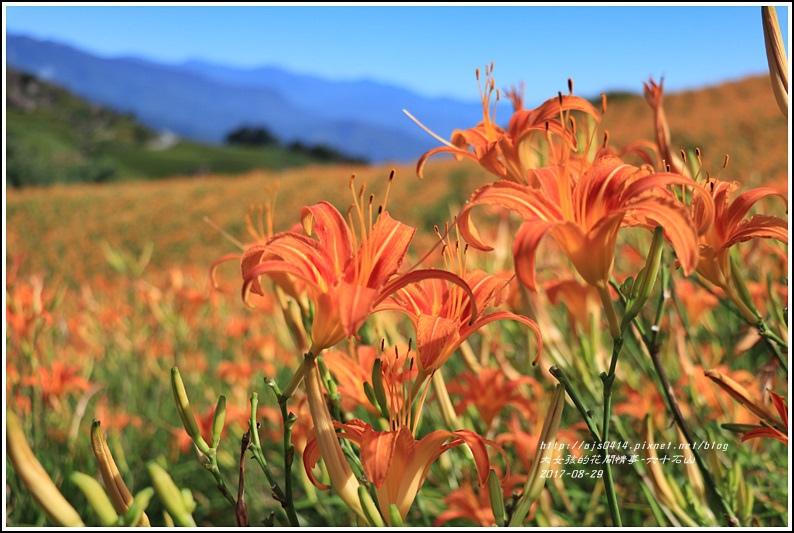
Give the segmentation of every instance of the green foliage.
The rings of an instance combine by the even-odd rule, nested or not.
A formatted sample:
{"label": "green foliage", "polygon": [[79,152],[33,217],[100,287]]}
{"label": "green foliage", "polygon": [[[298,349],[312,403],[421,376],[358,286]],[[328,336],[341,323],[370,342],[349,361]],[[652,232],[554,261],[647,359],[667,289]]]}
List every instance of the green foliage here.
{"label": "green foliage", "polygon": [[305,154],[323,162],[340,162],[360,164],[364,164],[368,163],[365,159],[348,156],[332,148],[325,145],[306,145],[299,141],[288,144],[287,149],[290,153],[299,154]]}
{"label": "green foliage", "polygon": [[226,144],[233,145],[258,146],[268,146],[280,144],[278,138],[264,127],[255,127],[243,126],[227,134],[225,138]]}
{"label": "green foliage", "polygon": [[62,89],[52,86],[33,77],[7,69],[7,144],[6,159],[8,184],[14,187],[41,186],[76,183],[101,183],[113,181],[156,179],[180,175],[237,174],[257,169],[285,169],[316,163],[346,162],[361,163],[365,161],[346,156],[328,147],[297,144],[283,147],[275,136],[261,128],[243,128],[229,134],[236,140],[229,146],[206,145],[157,134],[139,123],[130,114],[121,114],[90,104]]}

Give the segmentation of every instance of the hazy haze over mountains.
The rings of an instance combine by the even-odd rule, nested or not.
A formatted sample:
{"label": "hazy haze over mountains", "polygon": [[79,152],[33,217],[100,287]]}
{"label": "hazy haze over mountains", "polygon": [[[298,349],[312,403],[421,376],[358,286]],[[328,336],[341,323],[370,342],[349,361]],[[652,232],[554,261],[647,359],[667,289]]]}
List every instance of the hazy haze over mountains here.
{"label": "hazy haze over mountains", "polygon": [[[220,144],[227,133],[243,125],[264,126],[285,143],[299,141],[309,144],[324,144],[352,156],[362,157],[374,162],[411,162],[439,143],[403,114],[402,109],[407,109],[440,136],[448,139],[453,129],[473,126],[482,118],[480,103],[461,102],[450,99],[430,99],[400,88],[368,81],[333,82],[272,67],[241,69],[195,60],[178,65],[168,65],[130,57],[102,58],[65,45],[18,35],[8,35],[6,43],[7,65],[57,84],[89,100],[123,112],[133,113],[142,123],[159,130],[169,130],[189,139]],[[477,96],[476,82],[472,79],[472,95]]]}

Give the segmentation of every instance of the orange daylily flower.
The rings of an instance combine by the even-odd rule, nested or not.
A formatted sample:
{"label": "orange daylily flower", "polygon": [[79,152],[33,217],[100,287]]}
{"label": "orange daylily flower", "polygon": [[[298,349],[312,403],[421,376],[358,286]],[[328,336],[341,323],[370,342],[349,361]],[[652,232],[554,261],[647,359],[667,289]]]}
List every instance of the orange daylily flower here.
{"label": "orange daylily flower", "polygon": [[651,416],[656,427],[664,427],[668,414],[667,406],[664,400],[659,393],[650,383],[643,381],[637,389],[625,383],[622,387],[622,391],[624,399],[617,401],[614,407],[614,411],[615,415],[627,416],[632,417],[638,420],[642,420],[647,416]]}
{"label": "orange daylily flower", "polygon": [[595,319],[593,323],[597,326],[600,322],[602,308],[598,293],[594,287],[574,279],[566,279],[547,283],[544,289],[551,303],[556,306],[561,302],[565,302],[565,308],[569,315],[569,324],[571,331],[589,333],[592,325],[591,319]]}
{"label": "orange daylily flower", "polygon": [[[480,236],[470,217],[471,208],[482,204],[503,206],[523,216],[525,220],[516,237],[513,249],[516,273],[520,281],[531,290],[535,291],[535,255],[541,238],[548,233],[558,242],[585,281],[602,290],[606,288],[612,272],[618,230],[625,226],[639,226],[651,229],[662,225],[666,237],[671,243],[686,274],[694,271],[698,257],[698,235],[709,223],[713,210],[709,194],[689,178],[671,173],[654,173],[646,166],[638,168],[624,163],[616,156],[602,150],[590,167],[582,159],[573,165],[568,164],[571,154],[565,154],[562,163],[533,171],[541,186],[537,188],[501,181],[487,185],[476,192],[461,213],[458,225],[466,241],[477,249],[488,251],[492,249]],[[672,185],[688,186],[702,195],[703,217],[701,229],[692,221],[686,209],[666,187]]]}
{"label": "orange daylily flower", "polygon": [[444,497],[444,501],[447,505],[447,510],[439,514],[434,522],[434,527],[438,527],[452,520],[459,519],[465,519],[473,523],[478,527],[492,527],[496,525],[490,501],[490,495],[487,485],[477,493],[470,483],[465,483]]}
{"label": "orange daylily flower", "polygon": [[350,226],[339,211],[326,201],[301,209],[301,220],[305,235],[295,232],[284,232],[275,235],[266,242],[249,246],[242,255],[243,299],[250,292],[264,294],[258,278],[263,275],[288,275],[304,283],[309,298],[314,304],[314,316],[311,328],[311,346],[299,372],[305,377],[307,397],[316,432],[316,441],[334,486],[346,505],[360,516],[365,517],[357,494],[358,483],[351,471],[338,442],[331,417],[323,397],[319,372],[314,358],[324,350],[355,334],[378,305],[390,295],[408,284],[431,278],[439,278],[460,285],[468,296],[470,305],[474,306],[474,296],[464,281],[451,272],[429,269],[396,274],[416,230],[391,218],[383,205],[379,206],[377,216],[373,215],[374,196],[370,195],[368,203],[364,198],[364,186],[356,196],[351,178],[350,186],[354,201],[350,215]]}
{"label": "orange daylily flower", "polygon": [[489,274],[479,269],[465,272],[465,247],[461,248],[457,242],[454,246],[442,239],[444,243],[443,254],[449,270],[456,271],[473,293],[475,305],[471,305],[468,295],[461,286],[456,286],[442,279],[426,279],[401,289],[378,307],[378,311],[388,309],[400,311],[407,315],[415,327],[419,369],[425,375],[429,375],[440,368],[468,337],[487,324],[500,320],[515,320],[530,327],[537,337],[539,347],[535,362],[540,356],[542,349],[542,337],[538,325],[527,317],[505,311],[483,314],[488,305],[502,298],[509,280]]}
{"label": "orange daylily flower", "polygon": [[[379,504],[384,518],[389,522],[389,506],[394,503],[404,519],[424,481],[431,466],[439,456],[449,449],[465,443],[472,451],[478,471],[478,481],[481,487],[487,481],[490,465],[486,445],[499,446],[468,430],[437,430],[417,440],[408,426],[403,424],[390,431],[376,431],[368,423],[355,419],[343,424],[335,421],[334,426],[343,431],[337,436],[350,440],[360,447],[361,459],[366,477],[376,488]],[[304,451],[304,466],[309,477],[316,486],[325,489],[329,488],[313,478],[312,470],[320,456],[317,439],[312,434]]]}
{"label": "orange daylily flower", "polygon": [[654,124],[656,144],[660,152],[659,155],[670,168],[673,172],[680,173],[684,172],[683,162],[680,157],[673,153],[670,146],[671,135],[663,107],[663,90],[664,80],[662,79],[658,84],[651,78],[647,83],[643,83],[644,91],[644,97],[654,113]]}
{"label": "orange daylily flower", "polygon": [[30,281],[26,283],[18,279],[16,273],[22,260],[20,258],[13,268],[6,286],[6,321],[11,338],[18,342],[22,339],[28,339],[34,334],[36,326],[42,323],[48,325],[53,322],[53,317],[48,309],[50,296],[45,293],[44,280],[41,276],[31,276]]}
{"label": "orange daylily flower", "polygon": [[[395,350],[395,358],[381,369],[386,397],[389,398],[389,431],[378,431],[359,419],[354,419],[344,423],[320,417],[319,422],[342,431],[330,433],[333,440],[345,438],[359,446],[362,466],[367,479],[375,486],[381,511],[386,521],[390,524],[389,509],[391,504],[395,505],[403,518],[406,516],[433,463],[446,450],[464,444],[470,448],[478,470],[478,480],[481,486],[486,483],[491,466],[487,450],[488,444],[501,452],[500,446],[468,430],[436,430],[417,440],[415,435],[429,384],[426,380],[419,381],[418,386],[411,386],[397,377],[405,375],[400,370],[411,372],[415,368],[413,355],[402,358],[402,366]],[[331,471],[326,451],[323,446],[324,431],[315,423],[315,429],[310,435],[303,456],[306,473],[313,483],[320,488],[328,488],[313,477],[312,470],[320,457],[321,452],[333,484],[341,494],[339,481]],[[316,380],[307,383],[307,393],[311,387],[318,388]]]}
{"label": "orange daylily flower", "polygon": [[[371,383],[373,368],[376,360],[380,358],[382,364],[383,374],[382,378],[387,386],[400,385],[417,377],[418,373],[418,368],[402,369],[399,354],[401,350],[405,354],[407,346],[396,346],[392,349],[384,349],[379,357],[375,347],[361,345],[355,348],[355,357],[351,354],[337,350],[328,351],[324,354],[323,358],[326,365],[335,377],[340,395],[343,408],[351,413],[356,407],[362,407],[374,415],[379,413],[366,396],[365,389],[365,383]],[[395,408],[394,402],[401,398],[387,398],[390,410]]]}
{"label": "orange daylily flower", "polygon": [[[407,426],[401,425],[396,430],[376,431],[368,423],[355,419],[343,424],[336,422],[335,426],[343,431],[338,435],[360,446],[362,466],[367,479],[375,486],[381,511],[388,522],[390,504],[395,504],[404,520],[433,463],[443,452],[465,443],[472,452],[478,471],[478,481],[481,486],[487,482],[490,466],[486,445],[498,446],[469,430],[437,430],[417,440]],[[317,486],[324,488],[312,476],[311,469],[320,457],[315,442],[310,440],[304,453],[304,462],[307,473]]]}
{"label": "orange daylily flower", "polygon": [[[529,473],[535,455],[540,441],[544,419],[542,409],[537,405],[533,410],[524,412],[526,419],[513,412],[505,422],[506,431],[496,436],[494,440],[499,444],[505,447],[511,446],[520,463],[523,472]],[[554,458],[563,457],[564,451],[577,458],[582,456],[586,450],[577,447],[582,441],[582,434],[579,430],[587,430],[583,423],[578,423],[569,428],[559,428],[556,441],[565,445],[555,448]]]}
{"label": "orange daylily flower", "polygon": [[[490,492],[487,484],[477,490],[470,482],[464,481],[459,488],[446,495],[443,499],[448,509],[438,514],[432,526],[438,527],[456,519],[464,519],[470,521],[478,527],[492,527],[496,525],[494,514],[490,500]],[[520,476],[510,476],[501,483],[503,494],[510,494],[515,491],[520,494],[525,480]],[[530,520],[534,512],[534,507],[530,514]]]}
{"label": "orange daylily flower", "polygon": [[[369,202],[369,213],[364,212],[363,188],[353,204],[358,217],[360,245],[354,227],[349,226],[339,211],[326,201],[302,208],[301,217],[306,235],[290,232],[279,233],[265,243],[249,246],[242,256],[243,298],[250,291],[257,294],[264,294],[258,277],[288,274],[304,282],[315,309],[311,334],[312,346],[309,351],[316,355],[356,332],[378,304],[403,286],[430,277],[445,279],[466,287],[464,282],[452,273],[438,270],[419,270],[396,276],[416,230],[393,219],[385,210],[381,209],[373,226],[372,195]],[[315,233],[318,240],[310,238]]]}
{"label": "orange daylily flower", "polygon": [[339,350],[329,350],[323,356],[323,360],[335,379],[340,396],[341,405],[345,411],[351,412],[357,407],[362,407],[373,414],[378,414],[377,410],[369,401],[366,396],[364,384],[370,381],[374,363],[378,356],[375,348],[370,346],[356,346],[354,354]]}
{"label": "orange daylily flower", "polygon": [[740,405],[760,419],[761,425],[749,430],[744,430],[743,442],[756,437],[771,437],[788,445],[788,410],[785,400],[779,395],[769,390],[771,399],[779,418],[775,416],[765,403],[756,397],[742,385],[717,370],[709,370],[704,374],[726,392]]}
{"label": "orange daylily flower", "polygon": [[[254,245],[245,245],[233,239],[243,252],[248,248],[255,245],[262,245],[275,236],[273,217],[277,196],[278,185],[273,189],[266,187],[267,203],[249,207],[249,211],[245,218],[247,232],[253,240]],[[292,275],[274,272],[269,276],[277,286],[300,304],[303,304],[302,296],[305,288],[303,282]],[[222,256],[214,261],[210,267],[210,277],[213,284],[217,289],[216,271],[221,264],[230,261],[241,261],[244,253],[230,253]],[[297,223],[286,231],[300,234],[301,227]],[[269,305],[273,302],[264,301]]]}
{"label": "orange daylily flower", "polygon": [[474,405],[487,429],[491,428],[495,419],[509,404],[525,412],[531,411],[531,403],[528,397],[521,393],[521,387],[527,385],[537,397],[542,393],[542,388],[536,380],[526,376],[521,376],[515,379],[508,379],[501,369],[483,368],[477,373],[466,372],[458,376],[456,381],[449,384],[448,391],[452,394],[462,395],[461,400],[456,402],[455,410],[458,415],[464,412],[469,405]]}
{"label": "orange daylily flower", "polygon": [[719,300],[716,295],[697,285],[693,282],[687,279],[676,281],[675,290],[675,296],[681,303],[687,314],[690,323],[696,324],[700,324],[703,318],[704,314],[715,308],[719,305]]}
{"label": "orange daylily flower", "polygon": [[40,387],[42,402],[49,406],[60,407],[61,401],[67,394],[85,391],[89,389],[91,383],[79,374],[82,368],[79,364],[68,365],[56,360],[48,367],[38,367],[38,376],[30,376],[25,378],[20,382],[24,386]]}
{"label": "orange daylily flower", "polygon": [[742,438],[743,442],[753,438],[764,437],[768,437],[773,438],[788,445],[788,434],[789,430],[788,423],[788,410],[787,405],[783,397],[771,391],[769,391],[772,400],[783,425],[779,425],[766,422],[762,422],[764,426],[746,432]]}
{"label": "orange daylily flower", "polygon": [[[714,221],[709,231],[702,236],[700,242],[700,257],[697,269],[698,274],[724,291],[733,302],[738,306],[744,317],[752,323],[758,322],[756,316],[745,304],[740,297],[731,276],[730,248],[740,242],[758,238],[776,239],[784,244],[788,243],[788,223],[779,217],[759,214],[744,219],[753,206],[762,199],[769,196],[785,197],[774,189],[766,187],[761,187],[747,191],[732,200],[732,195],[739,186],[737,182],[730,182],[711,180],[708,185],[714,204]],[[706,216],[702,198],[693,199],[692,208],[696,222]]]}
{"label": "orange daylily flower", "polygon": [[[507,96],[513,103],[515,109],[506,131],[495,123],[496,102],[491,108],[490,99],[495,91],[497,103],[501,93],[495,89],[495,83],[492,77],[493,67],[493,63],[486,70],[486,81],[480,91],[484,118],[477,126],[464,130],[456,129],[451,136],[451,142],[447,142],[425,128],[432,135],[443,142],[445,146],[430,150],[421,156],[417,164],[417,174],[421,179],[424,165],[428,158],[439,153],[450,153],[459,160],[466,158],[476,161],[486,170],[502,179],[526,185],[532,181],[531,169],[535,167],[538,160],[536,155],[537,147],[531,144],[533,134],[540,134],[545,136],[546,132],[563,137],[569,144],[576,145],[576,138],[560,119],[562,112],[581,111],[599,120],[598,112],[586,99],[569,95],[556,97],[548,100],[536,109],[523,109],[523,95],[516,90],[507,91]],[[479,83],[480,72],[477,68],[477,78]]]}
{"label": "orange daylily flower", "polygon": [[115,431],[119,432],[124,429],[127,425],[132,425],[135,429],[139,429],[144,425],[144,421],[140,416],[127,413],[123,407],[113,406],[108,405],[106,398],[101,398],[95,407],[93,419],[102,421],[105,427],[111,431]]}

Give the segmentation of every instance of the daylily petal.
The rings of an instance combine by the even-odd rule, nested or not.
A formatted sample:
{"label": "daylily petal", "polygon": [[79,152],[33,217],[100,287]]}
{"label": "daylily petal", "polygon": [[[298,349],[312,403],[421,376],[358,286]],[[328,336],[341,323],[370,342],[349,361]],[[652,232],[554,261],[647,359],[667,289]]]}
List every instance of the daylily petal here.
{"label": "daylily petal", "polygon": [[291,232],[283,232],[273,237],[266,244],[250,246],[244,253],[242,259],[243,278],[247,279],[250,275],[250,271],[257,263],[277,259],[290,264],[299,269],[300,273],[296,275],[312,285],[325,289],[336,276],[331,269],[332,262],[327,253],[320,246],[318,242],[306,236]]}
{"label": "daylily petal", "polygon": [[427,279],[433,279],[444,280],[455,284],[462,288],[469,296],[471,308],[471,317],[476,316],[477,312],[476,301],[470,287],[462,278],[451,272],[443,270],[431,269],[422,269],[406,273],[393,280],[382,288],[378,297],[375,302],[376,305],[391,295],[407,285]]}
{"label": "daylily petal", "polygon": [[339,300],[336,296],[325,292],[321,292],[315,296],[315,311],[314,318],[311,329],[311,338],[314,349],[318,352],[335,345],[343,340],[349,334],[344,326],[345,319],[339,316],[342,311]]}
{"label": "daylily petal", "polygon": [[439,296],[432,291],[427,291],[426,287],[433,289],[442,282],[435,283],[434,278],[426,278],[423,283],[414,283],[412,282],[396,291],[390,291],[391,297],[376,306],[378,311],[387,309],[400,311],[408,315],[413,319],[423,313],[431,314],[433,309],[437,309],[441,305],[442,301]]}
{"label": "daylily petal", "polygon": [[[247,248],[244,253],[240,256],[242,276],[244,280],[250,279],[249,274],[252,268],[259,264],[267,246],[263,244],[256,244]],[[257,276],[252,278],[250,291],[263,296],[263,292]],[[243,298],[245,298],[245,289],[243,292]]]}
{"label": "daylily petal", "polygon": [[732,202],[725,213],[724,226],[730,228],[736,227],[746,215],[755,203],[768,196],[777,196],[785,200],[785,196],[781,194],[777,191],[771,188],[765,187],[760,187],[743,193]]}
{"label": "daylily petal", "polygon": [[322,490],[329,490],[331,487],[318,481],[314,476],[312,471],[321,457],[318,441],[313,428],[309,433],[306,445],[303,454],[303,459],[304,469],[309,479],[314,485]]}
{"label": "daylily petal", "polygon": [[377,219],[368,238],[362,242],[361,248],[355,256],[355,260],[347,265],[343,277],[345,281],[362,285],[373,288],[379,287],[388,281],[391,276],[399,269],[410,242],[417,230],[395,220],[384,210]]}
{"label": "daylily petal", "polygon": [[474,161],[477,162],[478,158],[472,153],[465,149],[455,148],[443,146],[436,148],[424,153],[418,160],[416,169],[417,175],[420,179],[423,179],[423,168],[427,160],[432,156],[441,153],[448,153],[454,155],[458,161],[465,157]]}
{"label": "daylily petal", "polygon": [[586,170],[577,183],[573,197],[573,202],[578,208],[577,220],[587,228],[592,227],[610,208],[619,207],[621,193],[639,169],[625,163],[615,155],[606,155],[596,159],[590,167]]}
{"label": "daylily petal", "polygon": [[497,176],[506,177],[507,173],[507,168],[505,162],[506,157],[500,142],[490,142],[483,149],[479,150],[475,149],[475,153],[481,166],[487,171]]}
{"label": "daylily petal", "polygon": [[602,218],[587,234],[583,234],[581,228],[573,223],[558,224],[550,231],[557,242],[561,245],[579,273],[589,284],[596,286],[603,286],[607,284],[612,271],[614,260],[614,253],[618,230],[623,220],[623,213],[618,211]]}
{"label": "daylily petal", "polygon": [[560,205],[560,200],[559,181],[558,174],[561,170],[555,166],[548,166],[540,168],[528,171],[540,186],[543,196],[555,205]]}
{"label": "daylily petal", "polygon": [[332,259],[334,268],[337,275],[341,274],[346,263],[353,254],[351,234],[346,221],[339,211],[326,201],[310,206],[304,207],[301,211],[301,220],[306,234],[310,236],[316,232],[320,245]]}
{"label": "daylily petal", "polygon": [[253,292],[260,295],[264,295],[258,280],[259,276],[272,273],[283,274],[290,274],[306,282],[313,287],[317,287],[317,281],[308,277],[312,275],[299,268],[299,266],[285,261],[273,260],[259,263],[248,269],[244,276],[242,290],[242,299],[247,302],[247,295],[249,291]]}
{"label": "daylily petal", "polygon": [[709,230],[718,214],[716,212],[716,203],[709,192],[704,188],[685,176],[668,173],[657,173],[631,183],[622,194],[622,202],[631,203],[634,198],[644,198],[646,193],[650,191],[662,192],[665,187],[676,185],[684,186],[690,189],[692,193],[692,203],[697,205],[697,214],[696,218],[698,235],[703,235]]}
{"label": "daylily petal", "polygon": [[541,239],[553,228],[559,223],[555,222],[546,222],[534,220],[523,223],[516,235],[513,247],[513,254],[515,266],[515,271],[519,281],[531,291],[537,291],[535,275],[536,256],[537,248]]}
{"label": "daylily petal", "polygon": [[730,238],[723,244],[722,249],[727,249],[737,243],[749,240],[755,238],[768,238],[775,239],[786,244],[788,243],[788,230],[787,223],[778,217],[765,215],[755,215],[741,222],[735,227],[731,233]]}
{"label": "daylily petal", "polygon": [[655,168],[661,159],[657,146],[653,143],[642,140],[629,142],[621,149],[618,154],[621,158],[627,155],[634,155],[640,158],[643,162],[651,167]]}
{"label": "daylily petal", "polygon": [[626,210],[627,216],[627,225],[641,225],[650,229],[660,225],[664,230],[665,238],[670,242],[674,249],[678,260],[683,268],[684,274],[688,276],[695,268],[698,262],[699,254],[699,242],[696,229],[691,219],[682,205],[673,199],[658,197],[646,197],[635,202]]}
{"label": "daylily petal", "polygon": [[451,441],[442,447],[441,454],[448,449],[458,446],[465,443],[471,451],[478,471],[478,481],[480,486],[483,486],[487,481],[490,469],[490,461],[486,447],[486,443],[497,448],[501,452],[501,448],[493,442],[488,441],[472,431],[468,430],[458,430],[453,432],[456,438]]}
{"label": "daylily petal", "polygon": [[480,269],[476,269],[466,273],[465,280],[470,287],[472,291],[480,313],[483,312],[489,303],[497,306],[508,297],[508,285],[512,277],[493,275]]}
{"label": "daylily petal", "polygon": [[395,504],[403,518],[406,516],[424,479],[427,469],[434,459],[427,463],[424,454],[417,453],[419,446],[411,434],[410,430],[403,425],[395,432],[389,432],[397,435],[397,440],[392,459],[391,468],[384,483],[377,490],[378,498],[382,509],[387,515],[390,504]]}
{"label": "daylily petal", "polygon": [[561,97],[553,97],[547,100],[536,109],[528,110],[517,110],[513,115],[508,126],[508,131],[513,138],[517,140],[527,134],[530,130],[545,129],[545,124],[549,122],[549,130],[556,129],[553,133],[560,135],[563,131],[560,121],[563,112],[577,111],[586,113],[600,122],[600,113],[586,100],[580,97],[569,95],[565,95]]}
{"label": "daylily petal", "polygon": [[371,430],[364,432],[360,441],[362,464],[366,477],[376,488],[380,488],[386,479],[389,472],[398,442],[398,438],[401,432],[395,431],[380,431],[378,432]]}
{"label": "daylily petal", "polygon": [[236,260],[241,260],[242,256],[241,254],[233,253],[223,255],[211,263],[210,268],[210,278],[213,286],[217,286],[216,277],[216,272],[219,265],[225,262]]}
{"label": "daylily petal", "polygon": [[356,333],[360,328],[373,309],[378,293],[376,289],[360,285],[340,281],[337,287],[334,288],[333,294],[336,298],[335,304],[338,309],[338,316],[345,332],[348,336]]}
{"label": "daylily petal", "polygon": [[481,152],[505,133],[499,126],[491,125],[493,132],[490,136],[482,122],[475,127],[464,130],[458,129],[454,130],[451,136],[451,143],[459,148],[470,147],[476,152]]}
{"label": "daylily petal", "polygon": [[788,445],[788,437],[786,434],[774,429],[770,428],[757,428],[759,429],[754,429],[747,432],[742,436],[742,442],[746,441],[753,438],[764,437],[768,437],[773,438],[787,445]]}
{"label": "daylily petal", "polygon": [[505,311],[499,311],[484,316],[477,320],[473,325],[466,328],[461,332],[461,340],[458,345],[475,331],[492,322],[502,320],[511,320],[519,322],[531,328],[535,334],[538,345],[536,357],[533,362],[533,366],[537,363],[542,353],[542,335],[538,324],[531,319],[524,316]]}
{"label": "daylily petal", "polygon": [[469,202],[463,209],[458,219],[458,226],[464,239],[472,246],[483,251],[489,251],[493,249],[482,241],[476,228],[470,219],[470,210],[477,205],[494,205],[503,207],[514,211],[528,220],[539,220],[543,221],[558,220],[562,218],[559,208],[544,198],[542,191],[506,181],[500,181],[495,183],[486,185],[474,193]]}
{"label": "daylily petal", "polygon": [[775,407],[777,411],[780,416],[783,423],[786,428],[788,427],[788,412],[787,405],[784,398],[774,392],[770,391],[770,396]]}
{"label": "daylily petal", "polygon": [[460,319],[452,319],[436,316],[420,315],[417,320],[416,327],[416,333],[417,351],[419,355],[420,368],[428,373],[440,367],[454,350],[449,350],[449,346],[455,346],[459,338]]}

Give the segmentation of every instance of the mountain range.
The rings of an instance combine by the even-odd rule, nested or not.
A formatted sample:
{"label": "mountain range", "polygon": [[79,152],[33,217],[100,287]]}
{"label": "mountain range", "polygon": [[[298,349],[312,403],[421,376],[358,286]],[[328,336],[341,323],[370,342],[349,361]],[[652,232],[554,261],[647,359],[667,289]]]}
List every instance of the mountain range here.
{"label": "mountain range", "polygon": [[141,123],[158,130],[166,130],[195,141],[220,144],[229,132],[242,126],[265,127],[285,143],[298,141],[307,144],[328,146],[347,154],[377,163],[415,161],[426,150],[438,146],[438,142],[410,120],[401,110],[407,109],[435,132],[447,139],[455,128],[469,127],[481,120],[481,104],[442,98],[426,98],[408,90],[370,81],[337,82],[272,67],[241,69],[195,60],[176,65],[164,64],[131,57],[103,58],[64,44],[9,33],[6,39],[6,65],[59,85],[88,100],[124,113],[132,113]]}

